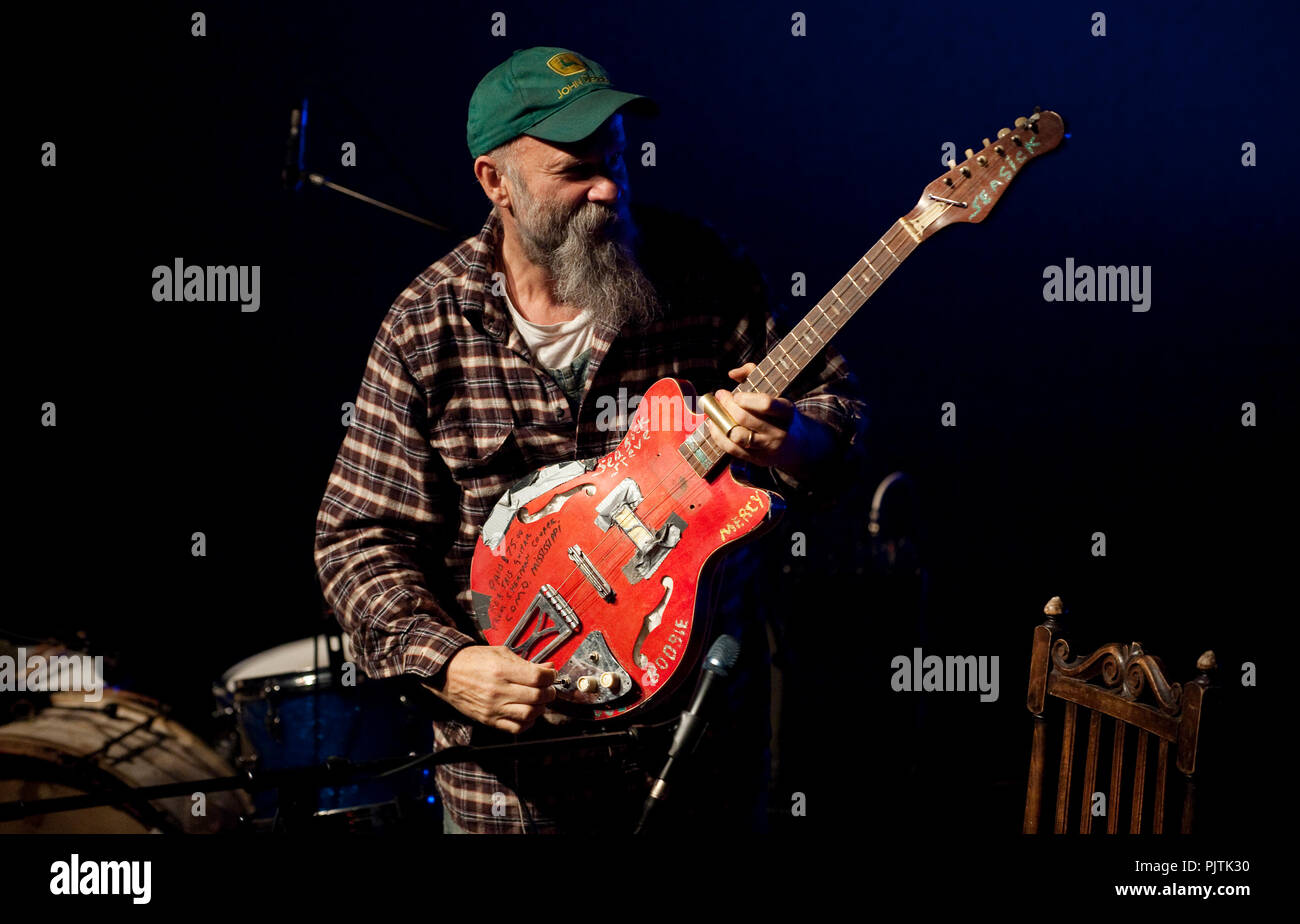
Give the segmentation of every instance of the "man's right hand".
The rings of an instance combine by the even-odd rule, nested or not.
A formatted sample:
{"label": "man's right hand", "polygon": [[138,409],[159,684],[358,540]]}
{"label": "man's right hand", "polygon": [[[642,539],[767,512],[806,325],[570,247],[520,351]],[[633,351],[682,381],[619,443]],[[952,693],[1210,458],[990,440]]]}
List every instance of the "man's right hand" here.
{"label": "man's right hand", "polygon": [[552,663],[535,664],[520,657],[504,646],[471,645],[461,649],[445,664],[440,688],[425,683],[427,688],[469,718],[491,727],[517,734],[530,728],[557,694],[553,686],[557,675]]}

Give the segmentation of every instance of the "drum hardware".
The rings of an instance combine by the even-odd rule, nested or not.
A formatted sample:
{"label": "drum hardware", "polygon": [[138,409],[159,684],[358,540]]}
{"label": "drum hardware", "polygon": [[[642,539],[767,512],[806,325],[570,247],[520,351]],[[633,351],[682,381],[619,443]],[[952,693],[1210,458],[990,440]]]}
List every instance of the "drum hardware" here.
{"label": "drum hardware", "polygon": [[[368,818],[370,827],[406,823],[417,819],[409,818],[402,805],[419,808],[427,804],[422,800],[391,800],[312,812],[310,804],[293,806],[294,794],[308,794],[322,787],[340,787],[353,783],[413,773],[427,779],[432,768],[445,763],[494,761],[546,754],[557,750],[590,749],[594,744],[620,745],[639,747],[653,736],[662,735],[681,720],[676,717],[652,724],[636,725],[619,730],[493,745],[455,746],[437,752],[356,763],[338,756],[318,765],[281,769],[260,769],[256,757],[243,763],[237,774],[148,786],[116,788],[112,791],[0,802],[0,824],[31,817],[48,816],[106,806],[134,806],[204,791],[211,807],[215,795],[240,790],[252,794],[274,790],[290,794],[289,804],[271,820],[257,819],[249,810],[229,818],[229,825],[276,830],[344,826],[356,831]],[[624,761],[627,772],[639,771],[640,763]]]}
{"label": "drum hardware", "polygon": [[[118,744],[137,732],[145,731],[154,735],[154,740],[146,744],[138,745],[133,749],[127,749],[125,753],[108,759],[113,763],[119,763],[134,758],[147,749],[156,746],[163,740],[163,736],[151,730],[154,720],[164,713],[160,711],[159,715],[149,715],[134,726],[107,741],[98,749],[80,757],[79,762],[88,762],[103,754],[107,757],[108,749]],[[105,715],[111,719],[118,718],[116,703],[112,703],[105,711]]]}

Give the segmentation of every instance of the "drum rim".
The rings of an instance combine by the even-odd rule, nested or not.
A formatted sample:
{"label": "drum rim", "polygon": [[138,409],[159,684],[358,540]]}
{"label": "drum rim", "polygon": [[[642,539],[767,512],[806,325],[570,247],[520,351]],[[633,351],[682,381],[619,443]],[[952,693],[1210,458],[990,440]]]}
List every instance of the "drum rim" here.
{"label": "drum rim", "polygon": [[229,687],[225,689],[237,696],[251,694],[258,698],[269,695],[281,695],[307,692],[318,689],[328,689],[338,684],[341,679],[328,667],[323,667],[313,671],[305,671],[246,678],[235,682],[232,691]]}

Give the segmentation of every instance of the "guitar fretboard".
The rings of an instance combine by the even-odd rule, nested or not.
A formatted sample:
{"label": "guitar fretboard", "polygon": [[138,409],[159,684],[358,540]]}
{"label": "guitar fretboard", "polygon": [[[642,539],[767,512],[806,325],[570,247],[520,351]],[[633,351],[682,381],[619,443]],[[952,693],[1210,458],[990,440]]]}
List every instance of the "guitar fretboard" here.
{"label": "guitar fretboard", "polygon": [[[791,330],[734,390],[742,392],[759,392],[779,396],[912,251],[920,239],[901,218],[890,229]],[[727,453],[709,435],[707,427],[701,425],[683,442],[678,451],[699,475],[706,476]]]}

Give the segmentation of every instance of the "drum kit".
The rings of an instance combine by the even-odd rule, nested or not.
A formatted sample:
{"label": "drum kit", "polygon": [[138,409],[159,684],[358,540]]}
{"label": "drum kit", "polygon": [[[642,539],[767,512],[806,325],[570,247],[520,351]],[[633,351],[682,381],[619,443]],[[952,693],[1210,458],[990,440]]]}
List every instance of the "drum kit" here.
{"label": "drum kit", "polygon": [[[172,718],[164,702],[109,686],[94,703],[78,691],[0,695],[0,805],[77,796],[98,804],[71,810],[0,814],[0,833],[194,833],[284,831],[365,831],[440,827],[440,811],[429,769],[412,768],[409,772],[322,774],[332,765],[355,769],[432,752],[432,725],[426,706],[403,681],[371,681],[357,670],[345,638],[320,634],[261,652],[234,665],[213,685],[218,731],[206,741]],[[169,785],[173,794],[147,801],[132,797],[131,790]],[[48,644],[27,650],[46,658],[69,653],[63,646]]]}

